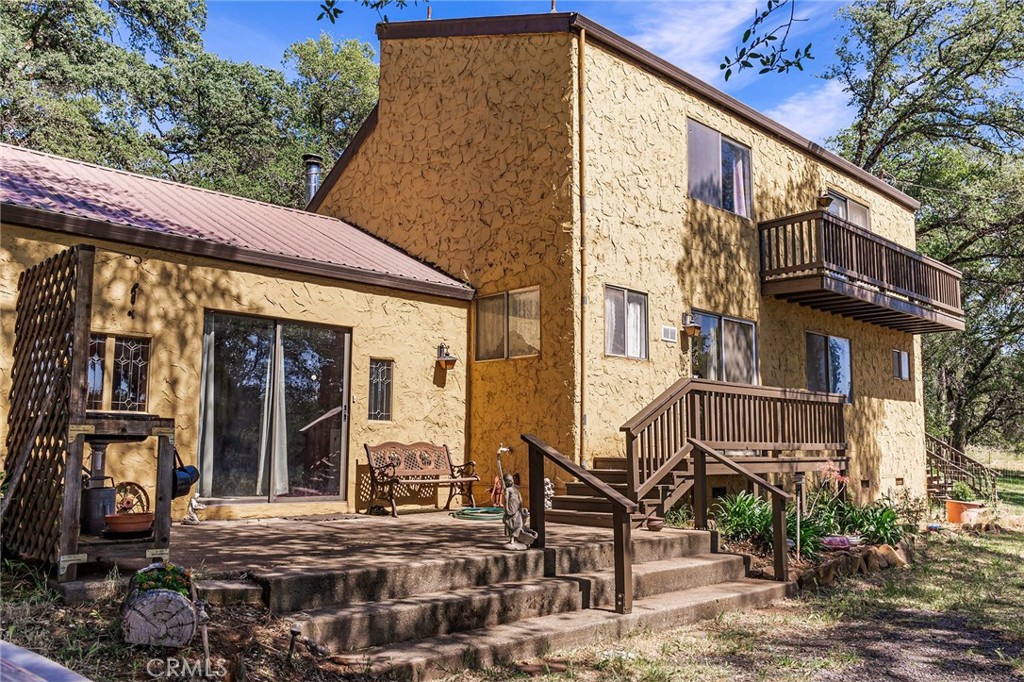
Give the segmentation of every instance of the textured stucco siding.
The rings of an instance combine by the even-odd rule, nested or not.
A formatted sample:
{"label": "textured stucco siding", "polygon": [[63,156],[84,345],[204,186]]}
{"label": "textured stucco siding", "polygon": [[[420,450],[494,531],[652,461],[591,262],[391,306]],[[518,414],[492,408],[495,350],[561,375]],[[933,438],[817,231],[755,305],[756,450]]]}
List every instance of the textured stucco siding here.
{"label": "textured stucco siding", "polygon": [[[365,486],[365,467],[357,472],[356,461],[365,462],[362,445],[389,440],[448,443],[457,464],[466,457],[466,367],[463,361],[446,373],[436,368],[436,346],[445,341],[460,359],[466,357],[467,304],[420,295],[399,293],[360,285],[347,285],[311,277],[290,276],[272,271],[78,239],[3,224],[0,239],[0,437],[5,444],[18,275],[25,268],[66,247],[78,243],[97,243],[92,329],[100,332],[144,335],[152,337],[148,412],[176,418],[176,444],[186,464],[196,461],[204,313],[208,310],[263,316],[292,321],[329,324],[352,329],[350,433],[348,447],[348,502],[297,502],[211,506],[204,516],[226,518],[352,511],[357,499],[361,510],[366,502],[355,486]],[[393,420],[386,422],[368,420],[367,408],[370,358],[394,359]],[[153,489],[152,448],[134,445],[110,448],[109,473],[119,480],[135,480]],[[140,284],[134,318],[129,317],[131,286]],[[177,500],[174,513],[180,516],[185,500]]]}
{"label": "textured stucco siding", "polygon": [[[901,476],[916,495],[924,494],[924,425],[919,342],[909,335],[760,296],[757,222],[811,210],[822,189],[830,187],[870,206],[872,231],[914,249],[914,214],[886,197],[662,79],[596,45],[587,44],[585,65],[587,198],[586,239],[588,253],[587,296],[590,301],[587,323],[587,456],[624,454],[624,441],[618,426],[673,382],[690,372],[685,336],[675,345],[660,341],[662,324],[680,327],[683,313],[695,308],[757,321],[761,384],[805,388],[805,330],[841,336],[851,339],[854,401],[846,410],[853,478],[871,480],[870,497],[886,490]],[[754,214],[752,221],[688,198],[687,117],[703,123],[751,148]],[[648,293],[650,353],[647,361],[604,356],[604,285],[623,286]],[[914,369],[911,383],[892,379],[890,350],[910,350]]]}
{"label": "textured stucco siding", "polygon": [[574,39],[569,34],[384,40],[381,47],[381,73],[378,121],[318,210],[349,221],[469,282],[482,295],[540,285],[540,356],[470,363],[470,451],[487,483],[495,473],[495,453],[501,441],[513,447],[513,454],[504,459],[505,470],[526,473],[525,449],[520,433],[533,432],[564,452],[573,454],[577,447],[576,299],[573,273],[576,256],[574,184]]}

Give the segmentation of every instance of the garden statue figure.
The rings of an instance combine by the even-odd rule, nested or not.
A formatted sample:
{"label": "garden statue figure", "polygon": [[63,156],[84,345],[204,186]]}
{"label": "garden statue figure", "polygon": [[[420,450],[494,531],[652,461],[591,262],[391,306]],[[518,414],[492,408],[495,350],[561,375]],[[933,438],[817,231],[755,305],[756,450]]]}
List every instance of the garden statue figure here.
{"label": "garden statue figure", "polygon": [[544,506],[545,510],[551,510],[554,506],[552,501],[555,494],[555,490],[552,482],[550,478],[544,477]]}
{"label": "garden statue figure", "polygon": [[200,521],[197,512],[206,508],[206,505],[199,501],[200,492],[197,490],[189,502],[187,512],[185,516],[181,521],[182,525],[199,525]]}
{"label": "garden statue figure", "polygon": [[524,507],[521,493],[512,475],[506,474],[503,479],[505,504],[504,523],[505,531],[509,541],[505,548],[521,551],[525,550],[537,539],[537,533],[525,525],[525,520],[529,513]]}

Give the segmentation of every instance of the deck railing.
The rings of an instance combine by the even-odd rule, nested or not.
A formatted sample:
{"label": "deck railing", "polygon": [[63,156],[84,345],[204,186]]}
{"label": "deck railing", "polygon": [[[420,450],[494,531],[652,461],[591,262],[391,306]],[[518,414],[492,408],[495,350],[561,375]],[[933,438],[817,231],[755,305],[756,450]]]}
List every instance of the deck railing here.
{"label": "deck railing", "polygon": [[949,494],[953,483],[958,481],[967,484],[978,493],[994,498],[997,494],[997,473],[944,441],[926,433],[926,444],[928,477],[940,482],[944,494]]}
{"label": "deck railing", "polygon": [[651,489],[670,474],[692,450],[691,438],[718,450],[844,450],[846,446],[843,413],[845,398],[839,395],[800,390],[729,383],[698,379],[681,379],[621,427],[626,436],[627,468],[627,488],[636,500],[642,499]]}
{"label": "deck railing", "polygon": [[941,262],[900,245],[822,210],[817,210],[766,222],[760,224],[761,277],[764,282],[795,278],[820,271],[839,276],[852,282],[867,285],[884,293],[895,294],[917,305],[942,311],[953,316],[962,316],[960,290],[961,274]]}

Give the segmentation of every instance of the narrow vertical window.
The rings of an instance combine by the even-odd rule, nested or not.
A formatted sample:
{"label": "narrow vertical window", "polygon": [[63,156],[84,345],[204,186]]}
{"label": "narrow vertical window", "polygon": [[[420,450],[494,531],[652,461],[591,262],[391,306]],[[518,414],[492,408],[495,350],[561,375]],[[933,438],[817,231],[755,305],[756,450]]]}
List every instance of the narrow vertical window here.
{"label": "narrow vertical window", "polygon": [[487,360],[504,358],[506,351],[506,297],[504,293],[493,296],[483,297],[477,300],[475,356],[476,360]]}
{"label": "narrow vertical window", "polygon": [[393,360],[370,359],[370,373],[368,419],[376,421],[390,421],[392,417],[392,396]]}
{"label": "narrow vertical window", "polygon": [[910,380],[909,354],[907,351],[893,350],[892,354],[893,374],[894,378],[906,381]]}
{"label": "narrow vertical window", "polygon": [[114,347],[111,405],[111,410],[146,412],[150,353],[150,340],[144,338],[116,337]]}
{"label": "narrow vertical window", "polygon": [[87,369],[87,387],[86,410],[103,410],[103,395],[106,352],[106,335],[91,334],[89,341],[89,351]]}
{"label": "narrow vertical window", "polygon": [[648,355],[647,304],[647,294],[609,286],[605,289],[606,355],[645,359]]}

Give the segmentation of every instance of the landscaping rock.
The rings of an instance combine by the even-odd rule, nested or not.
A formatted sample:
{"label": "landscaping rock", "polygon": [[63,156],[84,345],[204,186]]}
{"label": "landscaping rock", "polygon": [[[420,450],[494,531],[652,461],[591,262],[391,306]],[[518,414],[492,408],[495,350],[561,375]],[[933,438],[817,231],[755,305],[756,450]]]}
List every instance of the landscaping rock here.
{"label": "landscaping rock", "polygon": [[907,563],[892,546],[886,544],[879,547],[878,551],[889,567],[901,568],[907,566]]}
{"label": "landscaping rock", "polygon": [[864,555],[865,569],[866,567],[865,574],[871,574],[876,573],[886,567],[888,563],[883,563],[884,560],[876,547],[869,547]]}
{"label": "landscaping rock", "polygon": [[913,537],[908,537],[900,541],[897,546],[899,552],[902,552],[902,556],[908,565],[914,563],[915,551],[914,541]]}

